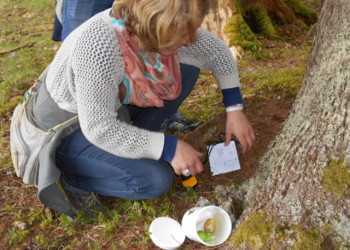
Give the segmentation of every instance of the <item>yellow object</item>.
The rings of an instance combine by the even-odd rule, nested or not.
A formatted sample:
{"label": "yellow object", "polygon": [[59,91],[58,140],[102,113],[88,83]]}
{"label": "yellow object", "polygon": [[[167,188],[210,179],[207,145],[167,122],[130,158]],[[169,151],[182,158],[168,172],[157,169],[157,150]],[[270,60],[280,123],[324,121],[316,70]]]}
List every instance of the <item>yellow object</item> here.
{"label": "yellow object", "polygon": [[216,223],[215,219],[211,218],[210,218],[206,220],[204,224],[204,231],[208,233],[213,233],[215,231],[216,227]]}
{"label": "yellow object", "polygon": [[194,176],[184,177],[186,176],[181,176],[182,183],[184,187],[193,187],[193,188],[197,186],[198,182],[196,177]]}

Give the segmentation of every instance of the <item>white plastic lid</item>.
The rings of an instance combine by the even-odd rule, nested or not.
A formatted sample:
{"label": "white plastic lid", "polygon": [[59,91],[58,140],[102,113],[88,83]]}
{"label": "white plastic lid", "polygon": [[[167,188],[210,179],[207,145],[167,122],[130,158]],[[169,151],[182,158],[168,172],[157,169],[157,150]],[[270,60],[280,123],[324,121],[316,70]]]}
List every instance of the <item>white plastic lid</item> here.
{"label": "white plastic lid", "polygon": [[151,224],[149,230],[151,234],[150,236],[154,244],[163,249],[175,249],[182,245],[185,240],[185,234],[183,233],[181,225],[175,220],[168,217],[157,217]]}

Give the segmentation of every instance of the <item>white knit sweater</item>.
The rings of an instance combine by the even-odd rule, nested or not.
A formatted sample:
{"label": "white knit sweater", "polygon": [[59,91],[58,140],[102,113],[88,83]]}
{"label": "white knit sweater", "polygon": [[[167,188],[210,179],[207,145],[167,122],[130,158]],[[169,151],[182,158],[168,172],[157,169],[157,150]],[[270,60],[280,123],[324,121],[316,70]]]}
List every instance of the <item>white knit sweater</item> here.
{"label": "white knit sweater", "polygon": [[[144,158],[159,159],[163,151],[164,139],[164,134],[160,132],[152,132],[129,125],[118,120],[117,111],[121,104],[118,97],[118,85],[122,82],[124,71],[124,63],[120,51],[118,40],[109,16],[110,9],[94,16],[70,34],[65,40],[51,64],[46,80],[47,88],[54,101],[63,109],[78,114],[82,132],[90,142],[102,149],[118,156],[129,158]],[[211,70],[220,85],[221,89],[239,87],[239,81],[236,63],[230,51],[223,41],[203,29],[199,29],[197,42],[190,46],[184,46],[179,49],[180,62]]]}

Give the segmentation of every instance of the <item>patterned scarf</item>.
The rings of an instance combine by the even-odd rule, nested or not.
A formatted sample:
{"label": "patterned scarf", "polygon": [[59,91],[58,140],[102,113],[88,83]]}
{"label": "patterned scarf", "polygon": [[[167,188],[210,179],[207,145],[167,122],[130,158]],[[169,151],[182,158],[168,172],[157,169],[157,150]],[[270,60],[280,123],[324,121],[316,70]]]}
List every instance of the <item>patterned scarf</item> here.
{"label": "patterned scarf", "polygon": [[135,40],[126,29],[123,19],[118,19],[112,18],[112,23],[119,40],[119,44],[125,65],[125,72],[122,83],[125,88],[121,93],[120,100],[125,104],[129,104],[141,107],[164,107],[164,100],[174,100],[179,96],[181,89],[181,76],[178,56],[177,52],[170,56],[163,56],[156,52],[144,54],[139,48]]}

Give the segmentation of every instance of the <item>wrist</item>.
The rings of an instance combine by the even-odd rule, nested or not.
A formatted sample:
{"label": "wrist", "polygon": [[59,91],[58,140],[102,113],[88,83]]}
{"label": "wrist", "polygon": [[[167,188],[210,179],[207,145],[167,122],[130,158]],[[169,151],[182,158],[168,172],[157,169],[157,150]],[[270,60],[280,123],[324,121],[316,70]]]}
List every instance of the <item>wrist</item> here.
{"label": "wrist", "polygon": [[161,157],[161,159],[166,161],[170,163],[173,159],[175,155],[176,151],[177,143],[177,137],[168,135],[165,135],[164,145],[163,147],[163,151]]}
{"label": "wrist", "polygon": [[243,104],[235,104],[237,105],[232,105],[228,107],[226,107],[226,112],[231,112],[241,110],[243,110]]}

